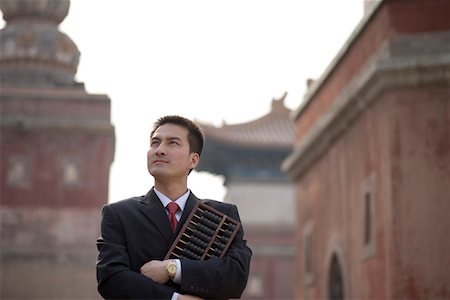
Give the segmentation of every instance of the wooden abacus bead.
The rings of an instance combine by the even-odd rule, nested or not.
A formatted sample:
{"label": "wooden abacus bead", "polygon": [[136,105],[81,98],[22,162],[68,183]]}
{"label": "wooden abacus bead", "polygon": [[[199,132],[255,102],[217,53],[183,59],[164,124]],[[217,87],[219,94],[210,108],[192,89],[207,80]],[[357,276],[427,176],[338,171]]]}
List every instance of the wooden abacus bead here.
{"label": "wooden abacus bead", "polygon": [[190,243],[186,243],[185,245],[185,249],[187,249],[191,251],[193,251],[194,250],[191,244]]}
{"label": "wooden abacus bead", "polygon": [[218,215],[213,214],[216,221],[219,222],[222,220],[222,217]]}
{"label": "wooden abacus bead", "polygon": [[198,246],[194,244],[189,242],[189,243],[186,244],[186,247],[193,252],[197,254],[203,254],[203,249],[202,249]]}
{"label": "wooden abacus bead", "polygon": [[215,222],[218,223],[220,222],[222,218],[219,216],[209,211],[208,211],[205,213],[206,217]]}
{"label": "wooden abacus bead", "polygon": [[199,208],[198,207],[198,211],[203,212],[208,218],[210,215],[210,219],[219,223],[220,222],[222,218],[218,215],[208,210],[203,210]]}
{"label": "wooden abacus bead", "polygon": [[225,244],[219,243],[218,242],[217,247],[218,249],[223,250],[225,248]]}
{"label": "wooden abacus bead", "polygon": [[200,223],[204,224],[206,226],[211,229],[213,229],[217,228],[218,224],[213,222],[210,220],[206,218],[202,218],[202,220],[200,220]]}
{"label": "wooden abacus bead", "polygon": [[194,231],[194,233],[193,234],[200,239],[208,243],[211,240],[211,236],[209,236],[205,234],[202,232],[198,231]]}
{"label": "wooden abacus bead", "polygon": [[218,227],[220,223],[218,222],[214,222],[216,221],[209,220],[210,224],[212,224],[213,227],[216,228]]}
{"label": "wooden abacus bead", "polygon": [[192,237],[191,239],[191,243],[192,242],[203,248],[206,248],[208,244],[200,239],[196,237]]}
{"label": "wooden abacus bead", "polygon": [[222,243],[225,244],[229,241],[229,236],[221,235],[217,235],[216,238],[217,239]]}
{"label": "wooden abacus bead", "polygon": [[[204,246],[196,244],[192,242],[192,239],[191,240],[187,242],[181,239],[179,241],[183,243],[189,249],[193,250],[195,252],[199,252],[201,254],[203,253],[203,249],[206,248],[207,244],[203,242],[202,243]],[[201,250],[196,250],[197,248]],[[193,238],[196,239],[194,236]],[[201,242],[200,239],[199,241]]]}
{"label": "wooden abacus bead", "polygon": [[220,242],[225,243],[227,243],[229,239],[228,237],[222,236],[220,238]]}
{"label": "wooden abacus bead", "polygon": [[222,251],[218,249],[213,249],[213,254],[217,255],[218,257],[220,255]]}
{"label": "wooden abacus bead", "polygon": [[203,216],[198,220],[199,225],[200,224],[206,225],[208,220],[208,219]]}
{"label": "wooden abacus bead", "polygon": [[232,235],[232,231],[231,231],[227,229],[226,230],[220,229],[223,231],[223,235],[229,237]]}
{"label": "wooden abacus bead", "polygon": [[191,232],[192,230],[192,234],[197,237],[206,242],[209,242],[211,238],[211,237],[202,232],[198,231],[195,230],[189,227],[187,227]]}
{"label": "wooden abacus bead", "polygon": [[214,233],[215,232],[206,226],[202,224],[196,223],[196,228],[206,234],[210,236],[212,236]]}
{"label": "wooden abacus bead", "polygon": [[232,231],[234,231],[234,230],[236,227],[234,224],[230,223],[228,224],[227,225],[228,229]]}
{"label": "wooden abacus bead", "polygon": [[183,249],[183,253],[187,256],[186,257],[195,259],[199,259],[202,257],[194,253],[187,249]]}
{"label": "wooden abacus bead", "polygon": [[210,211],[205,211],[203,214],[203,216],[209,219],[211,219],[210,215]]}
{"label": "wooden abacus bead", "polygon": [[194,215],[198,220],[198,222],[207,225],[209,227],[216,228],[219,223],[212,220],[206,216],[201,216],[194,214]]}

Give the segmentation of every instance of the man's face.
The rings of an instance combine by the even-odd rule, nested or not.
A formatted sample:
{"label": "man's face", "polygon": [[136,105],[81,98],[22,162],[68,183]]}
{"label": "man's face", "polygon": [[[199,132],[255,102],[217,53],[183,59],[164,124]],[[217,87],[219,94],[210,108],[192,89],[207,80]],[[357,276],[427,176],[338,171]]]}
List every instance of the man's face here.
{"label": "man's face", "polygon": [[150,145],[147,155],[148,172],[156,179],[177,179],[187,177],[191,168],[195,168],[199,161],[199,155],[196,153],[190,153],[190,149],[188,139],[188,130],[185,128],[175,124],[167,123],[162,125],[156,130],[151,138]]}

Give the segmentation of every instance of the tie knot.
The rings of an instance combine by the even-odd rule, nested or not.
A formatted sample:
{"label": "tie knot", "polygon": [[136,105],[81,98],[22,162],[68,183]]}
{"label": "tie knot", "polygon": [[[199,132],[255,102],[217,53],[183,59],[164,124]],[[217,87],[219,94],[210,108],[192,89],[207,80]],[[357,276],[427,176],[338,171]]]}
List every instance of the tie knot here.
{"label": "tie knot", "polygon": [[168,211],[172,214],[176,213],[179,209],[179,208],[178,204],[174,202],[170,202],[167,206]]}

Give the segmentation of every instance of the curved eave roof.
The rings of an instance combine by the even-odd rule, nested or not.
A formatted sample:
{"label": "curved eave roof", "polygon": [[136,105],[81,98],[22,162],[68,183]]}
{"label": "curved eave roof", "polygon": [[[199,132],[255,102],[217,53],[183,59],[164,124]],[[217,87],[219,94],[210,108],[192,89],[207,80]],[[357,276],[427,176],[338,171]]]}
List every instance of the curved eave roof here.
{"label": "curved eave roof", "polygon": [[217,142],[227,145],[231,145],[239,147],[277,148],[290,148],[294,144],[295,134],[294,122],[290,117],[291,111],[283,105],[284,96],[281,100],[272,100],[272,110],[266,115],[260,118],[250,122],[232,125],[224,125],[220,127],[204,124],[200,124],[205,134],[206,140],[213,139]]}

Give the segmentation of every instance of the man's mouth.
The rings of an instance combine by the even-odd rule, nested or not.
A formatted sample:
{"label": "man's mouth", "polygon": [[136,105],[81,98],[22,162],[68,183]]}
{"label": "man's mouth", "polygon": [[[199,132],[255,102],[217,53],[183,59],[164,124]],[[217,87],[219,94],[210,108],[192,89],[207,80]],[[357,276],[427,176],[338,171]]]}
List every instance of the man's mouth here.
{"label": "man's mouth", "polygon": [[162,160],[154,160],[153,163],[168,163],[168,161]]}

